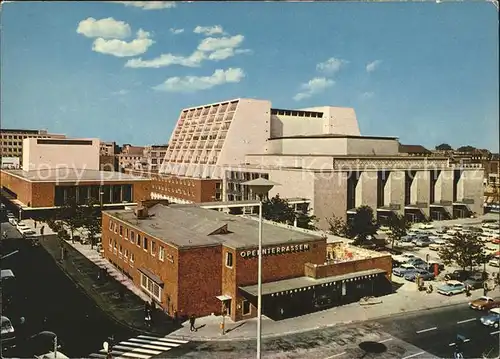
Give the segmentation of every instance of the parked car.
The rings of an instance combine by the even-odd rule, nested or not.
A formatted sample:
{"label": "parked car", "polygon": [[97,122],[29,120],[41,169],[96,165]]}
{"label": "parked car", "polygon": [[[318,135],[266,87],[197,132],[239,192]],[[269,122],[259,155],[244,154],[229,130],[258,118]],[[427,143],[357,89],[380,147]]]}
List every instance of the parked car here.
{"label": "parked car", "polygon": [[423,269],[427,268],[427,262],[420,258],[412,258],[406,263],[409,264],[410,264],[417,268],[421,268]]}
{"label": "parked car", "polygon": [[403,241],[397,241],[399,242],[395,242],[395,248],[410,249],[414,248],[415,246],[411,241],[407,242]]}
{"label": "parked car", "polygon": [[14,226],[18,225],[17,224],[17,220],[16,219],[11,217],[11,218],[8,219],[9,223]]}
{"label": "parked car", "polygon": [[430,238],[433,243],[435,244],[442,245],[447,243],[447,240],[439,236],[431,236]]}
{"label": "parked car", "polygon": [[488,313],[488,314],[480,318],[481,323],[486,326],[490,326],[496,328],[494,329],[499,328],[500,318],[500,308],[492,308]]}
{"label": "parked car", "polygon": [[2,347],[6,345],[11,342],[15,342],[15,331],[13,326],[9,318],[5,316],[1,315],[1,337]]}
{"label": "parked car", "polygon": [[445,234],[449,228],[450,227],[445,227],[447,226],[443,227],[442,227],[436,230],[436,233],[443,234]]}
{"label": "parked car", "polygon": [[427,247],[433,242],[428,238],[422,237],[414,241],[414,244],[418,247]]}
{"label": "parked car", "polygon": [[406,253],[402,254],[393,256],[393,260],[395,260],[401,263],[405,263],[409,261],[410,259],[419,258],[415,255],[410,253]]}
{"label": "parked car", "polygon": [[439,287],[438,286],[437,292],[444,295],[451,296],[457,294],[463,293],[465,290],[465,285],[461,282],[454,280],[449,280],[443,285]]}
{"label": "parked car", "polygon": [[500,267],[500,258],[494,258],[492,259],[487,263],[491,266],[498,267]]}
{"label": "parked car", "polygon": [[18,222],[16,226],[16,227],[18,231],[25,230],[29,229],[29,226],[26,224],[22,222]]}
{"label": "parked car", "polygon": [[398,267],[393,269],[393,274],[399,277],[403,277],[410,272],[416,270],[416,267],[410,264],[406,263],[405,263]]}
{"label": "parked car", "polygon": [[417,269],[408,273],[404,276],[404,279],[414,282],[416,281],[416,277],[418,276],[424,279],[425,280],[434,280],[435,277],[434,274],[424,269],[417,268]]}
{"label": "parked car", "polygon": [[491,309],[500,307],[500,301],[497,301],[490,297],[484,296],[482,296],[477,299],[468,303],[471,309],[480,310],[489,310]]}
{"label": "parked car", "polygon": [[31,228],[27,227],[28,228],[23,228],[19,229],[19,231],[23,237],[36,235],[36,231],[32,230]]}
{"label": "parked car", "polygon": [[438,251],[442,246],[442,244],[432,243],[429,245],[429,249],[434,251]]}
{"label": "parked car", "polygon": [[445,275],[445,280],[450,280],[461,281],[465,280],[470,277],[473,273],[471,271],[465,270],[454,270],[454,271]]}
{"label": "parked car", "polygon": [[433,229],[434,227],[434,225],[429,223],[424,223],[426,224],[422,224],[421,227],[423,229]]}

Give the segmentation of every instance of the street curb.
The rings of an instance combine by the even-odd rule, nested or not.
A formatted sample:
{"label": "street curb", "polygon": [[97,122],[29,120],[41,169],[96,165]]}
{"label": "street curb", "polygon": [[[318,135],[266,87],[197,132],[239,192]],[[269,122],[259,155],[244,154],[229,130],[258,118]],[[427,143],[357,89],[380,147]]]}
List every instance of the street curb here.
{"label": "street curb", "polygon": [[[371,317],[371,318],[359,320],[355,320],[340,322],[310,328],[295,330],[279,333],[265,335],[261,335],[263,339],[271,339],[273,338],[306,333],[318,330],[331,328],[340,325],[348,325],[365,322],[401,316],[414,313],[420,311],[427,311],[440,308],[447,308],[468,303],[468,299],[461,303],[455,303],[409,310],[402,312]],[[253,335],[252,337],[246,336],[242,337],[226,338],[200,337],[192,338],[187,336],[177,335],[168,335],[167,338],[184,340],[188,340],[191,342],[221,342],[244,341],[253,341],[257,339]]]}

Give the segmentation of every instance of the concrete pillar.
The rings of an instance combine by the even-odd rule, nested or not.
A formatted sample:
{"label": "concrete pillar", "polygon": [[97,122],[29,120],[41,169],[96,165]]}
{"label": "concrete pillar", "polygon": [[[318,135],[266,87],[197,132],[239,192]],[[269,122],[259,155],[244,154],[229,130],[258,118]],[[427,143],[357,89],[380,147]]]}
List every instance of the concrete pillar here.
{"label": "concrete pillar", "polygon": [[457,201],[466,203],[471,211],[478,214],[483,214],[484,192],[483,182],[484,176],[484,169],[464,169],[461,177],[458,183],[458,188]]}
{"label": "concrete pillar", "polygon": [[453,205],[452,207],[453,199],[453,170],[441,170],[440,174],[436,181],[435,186],[435,202],[443,205],[444,209],[451,215],[453,214]]}
{"label": "concrete pillar", "polygon": [[417,205],[427,217],[430,215],[429,201],[430,199],[430,172],[427,170],[416,171],[411,187],[410,198],[411,196],[411,204]]}
{"label": "concrete pillar", "polygon": [[[294,221],[294,227],[297,227],[297,216],[295,216]],[[294,204],[294,213],[297,213],[297,204]]]}
{"label": "concrete pillar", "polygon": [[[404,189],[405,181],[405,171],[391,171],[388,178],[384,188],[384,206],[388,207],[393,206],[396,213],[400,214],[404,214],[404,197],[405,193]],[[395,205],[400,207],[396,209]]]}
{"label": "concrete pillar", "polygon": [[371,207],[375,214],[377,209],[377,179],[378,175],[377,171],[363,171],[360,175],[356,188],[356,196],[355,200],[356,208],[363,205]]}

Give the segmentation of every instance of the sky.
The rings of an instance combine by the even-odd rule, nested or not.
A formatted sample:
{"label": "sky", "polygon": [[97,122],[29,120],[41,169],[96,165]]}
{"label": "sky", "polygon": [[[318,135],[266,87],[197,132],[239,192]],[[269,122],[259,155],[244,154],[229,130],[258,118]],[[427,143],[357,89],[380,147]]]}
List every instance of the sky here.
{"label": "sky", "polygon": [[376,3],[356,2],[322,3],[246,2],[161,2],[149,3],[141,1],[77,2],[8,2],[2,4],[1,73],[1,128],[43,128],[53,133],[63,133],[71,137],[97,137],[103,140],[140,145],[168,143],[181,109],[238,98],[268,99],[274,107],[296,109],[317,106],[354,107],[362,135],[397,136],[403,144],[420,144],[430,148],[444,142],[453,146],[468,145],[499,151],[499,131],[498,13],[494,5],[485,1],[467,2],[432,2]]}

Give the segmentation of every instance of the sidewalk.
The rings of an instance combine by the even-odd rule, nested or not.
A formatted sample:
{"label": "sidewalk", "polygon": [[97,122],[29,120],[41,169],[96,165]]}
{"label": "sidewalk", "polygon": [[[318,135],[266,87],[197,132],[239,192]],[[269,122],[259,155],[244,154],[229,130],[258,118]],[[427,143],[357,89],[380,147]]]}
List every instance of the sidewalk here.
{"label": "sidewalk", "polygon": [[[471,297],[466,297],[465,294],[447,297],[434,292],[430,294],[412,289],[416,285],[412,283],[405,283],[396,293],[374,299],[381,304],[362,305],[355,303],[302,316],[279,321],[274,321],[264,316],[262,320],[262,336],[267,338],[289,335],[343,324],[376,319],[389,316],[453,305],[468,303],[471,299],[483,295],[482,290],[473,291]],[[189,332],[189,322],[182,323],[183,327],[172,333],[167,337],[192,341],[217,341],[252,340],[256,339],[257,323],[256,318],[235,323],[226,317],[225,321],[226,333],[222,335],[220,325],[223,317],[217,316],[210,316],[197,319],[196,324],[198,332]],[[489,296],[495,297],[500,296],[500,289],[489,292]]]}
{"label": "sidewalk", "polygon": [[[152,312],[153,322],[151,327],[147,326],[144,319],[145,302],[150,302],[150,298],[133,284],[132,280],[127,277],[106,260],[102,258],[95,248],[91,250],[90,245],[84,245],[78,242],[72,243],[71,239],[63,242],[66,250],[65,258],[61,260],[61,240],[50,229],[46,224],[38,222],[36,231],[39,236],[41,226],[44,225],[44,240],[39,241],[60,267],[102,310],[119,323],[138,332],[164,336],[178,328],[164,312],[159,310]],[[31,228],[35,230],[33,220],[24,220]],[[105,273],[109,275],[101,275]]]}

